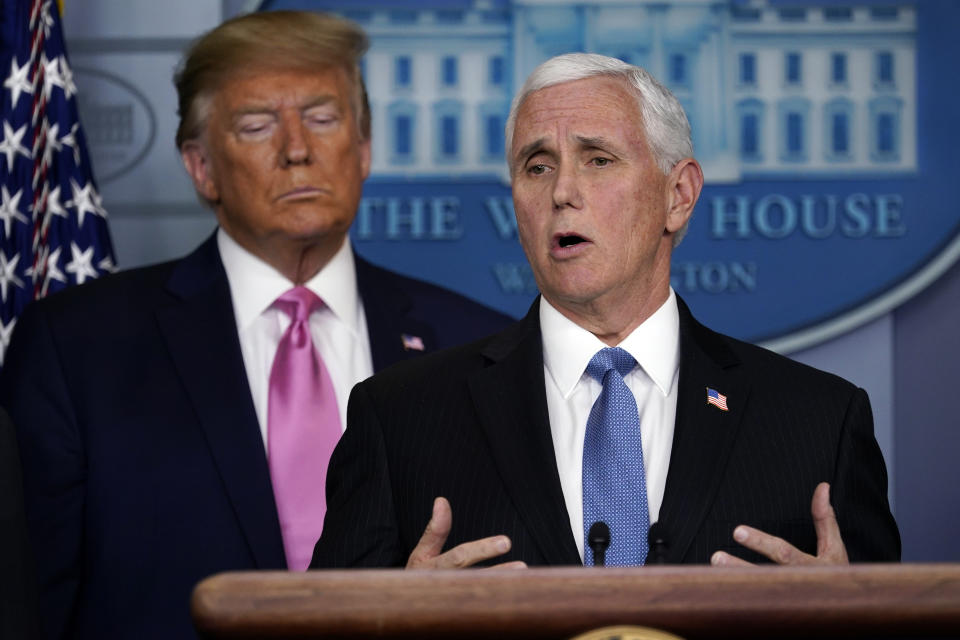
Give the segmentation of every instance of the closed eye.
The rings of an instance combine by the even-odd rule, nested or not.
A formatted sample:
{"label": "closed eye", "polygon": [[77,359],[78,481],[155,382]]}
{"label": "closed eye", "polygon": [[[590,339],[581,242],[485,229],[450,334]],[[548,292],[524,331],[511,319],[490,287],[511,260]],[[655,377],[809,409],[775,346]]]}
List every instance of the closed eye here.
{"label": "closed eye", "polygon": [[236,123],[236,129],[240,135],[254,137],[263,134],[268,131],[271,126],[275,122],[275,118],[268,114],[257,113],[255,114],[246,114],[239,118]]}
{"label": "closed eye", "polygon": [[326,101],[321,104],[312,106],[304,110],[303,115],[304,122],[310,127],[319,128],[324,128],[333,125],[339,121],[340,114],[336,104],[330,101]]}
{"label": "closed eye", "polygon": [[311,116],[307,118],[307,123],[311,125],[322,126],[326,126],[335,123],[337,120],[337,118],[333,116]]}

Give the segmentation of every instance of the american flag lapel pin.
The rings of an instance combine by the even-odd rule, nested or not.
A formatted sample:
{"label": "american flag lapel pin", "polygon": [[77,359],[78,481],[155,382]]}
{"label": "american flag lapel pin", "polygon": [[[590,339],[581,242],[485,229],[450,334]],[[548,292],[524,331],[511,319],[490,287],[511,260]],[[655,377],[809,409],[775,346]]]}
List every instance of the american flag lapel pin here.
{"label": "american flag lapel pin", "polygon": [[706,390],[706,399],[707,403],[715,406],[724,411],[728,411],[727,401],[727,397],[716,390],[708,387]]}
{"label": "american flag lapel pin", "polygon": [[405,351],[425,351],[425,346],[421,337],[408,334],[401,334],[402,343]]}

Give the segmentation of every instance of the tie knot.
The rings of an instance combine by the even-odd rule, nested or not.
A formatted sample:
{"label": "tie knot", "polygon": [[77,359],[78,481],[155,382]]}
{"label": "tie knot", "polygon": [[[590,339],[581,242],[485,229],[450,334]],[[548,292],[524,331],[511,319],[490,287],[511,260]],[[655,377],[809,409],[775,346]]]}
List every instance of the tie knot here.
{"label": "tie knot", "polygon": [[313,311],[323,306],[322,300],[314,293],[309,289],[303,286],[297,286],[284,293],[276,299],[273,306],[279,309],[288,315],[294,323],[305,321]]}
{"label": "tie knot", "polygon": [[598,351],[592,358],[588,364],[586,370],[588,374],[594,379],[603,384],[605,375],[612,370],[616,370],[622,378],[627,375],[636,365],[636,360],[626,351],[619,347],[614,348],[604,348]]}

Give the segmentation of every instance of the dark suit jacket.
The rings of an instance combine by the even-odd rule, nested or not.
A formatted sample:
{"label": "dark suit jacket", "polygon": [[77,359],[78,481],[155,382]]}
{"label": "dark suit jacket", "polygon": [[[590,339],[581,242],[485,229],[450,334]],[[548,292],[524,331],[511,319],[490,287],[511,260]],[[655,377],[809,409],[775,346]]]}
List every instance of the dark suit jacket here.
{"label": "dark suit jacket", "polygon": [[[188,606],[191,589],[203,577],[225,570],[285,568],[284,554],[265,452],[242,360],[227,278],[213,237],[183,260],[117,274],[29,305],[16,327],[0,383],[0,404],[7,406],[19,431],[28,521],[36,557],[45,635],[50,637],[131,638],[183,638],[193,635]],[[428,350],[454,345],[504,327],[510,319],[446,290],[386,271],[357,258],[358,285],[366,313],[375,369],[420,354],[404,350],[401,333],[420,336]]]}
{"label": "dark suit jacket", "polygon": [[13,426],[6,412],[0,408],[0,638],[29,638],[35,633],[36,613],[35,591],[24,510],[20,464],[16,437]]}
{"label": "dark suit jacket", "polygon": [[[548,420],[538,308],[536,302],[525,319],[495,336],[389,369],[355,386],[348,409],[348,427],[332,458],[327,484],[327,514],[323,534],[315,550],[312,567],[403,565],[424,530],[436,495],[449,498],[453,513],[452,531],[445,548],[486,536],[506,533],[514,542],[504,560],[523,560],[532,565],[580,564],[559,481]],[[759,559],[732,541],[732,529],[743,522],[782,537],[807,552],[816,552],[816,539],[809,508],[816,484],[830,481],[833,502],[851,561],[897,560],[900,553],[899,535],[887,503],[886,470],[872,431],[872,418],[866,393],[842,379],[713,332],[696,322],[680,301],[681,360],[674,440],[660,517],[668,547],[666,560],[675,563],[705,563],[718,548],[752,560]],[[728,412],[706,403],[707,386],[727,396]]]}

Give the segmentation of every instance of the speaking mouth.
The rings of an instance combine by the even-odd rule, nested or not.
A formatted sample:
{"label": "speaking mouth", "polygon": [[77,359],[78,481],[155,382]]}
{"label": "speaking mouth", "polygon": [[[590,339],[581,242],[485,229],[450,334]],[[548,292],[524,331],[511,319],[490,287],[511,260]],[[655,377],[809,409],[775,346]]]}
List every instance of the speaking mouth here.
{"label": "speaking mouth", "polygon": [[557,245],[561,248],[567,248],[589,241],[585,238],[575,234],[565,234],[567,235],[562,235],[557,238]]}

